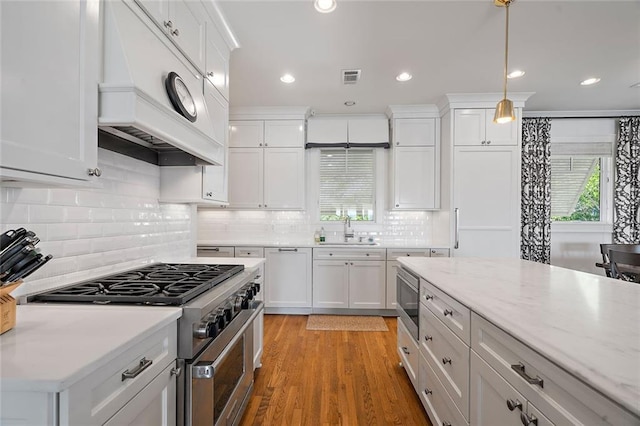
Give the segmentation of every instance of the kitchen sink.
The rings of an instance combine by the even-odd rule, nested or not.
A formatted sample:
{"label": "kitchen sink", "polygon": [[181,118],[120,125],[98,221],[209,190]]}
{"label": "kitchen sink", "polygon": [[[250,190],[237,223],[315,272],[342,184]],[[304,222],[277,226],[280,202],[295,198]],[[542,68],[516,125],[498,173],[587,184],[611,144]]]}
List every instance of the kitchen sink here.
{"label": "kitchen sink", "polygon": [[336,242],[326,241],[324,242],[320,242],[317,244],[322,245],[330,245],[351,246],[372,246],[379,245],[379,244],[375,242],[363,241],[362,242],[356,241],[351,241],[347,242],[341,241]]}

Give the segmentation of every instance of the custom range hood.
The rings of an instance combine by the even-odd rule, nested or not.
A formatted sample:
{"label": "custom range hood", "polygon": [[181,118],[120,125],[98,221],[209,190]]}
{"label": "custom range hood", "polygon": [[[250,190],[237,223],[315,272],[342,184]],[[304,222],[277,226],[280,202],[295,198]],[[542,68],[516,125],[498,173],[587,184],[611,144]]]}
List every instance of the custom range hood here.
{"label": "custom range hood", "polygon": [[[218,165],[224,162],[224,137],[216,134],[204,97],[202,76],[179,52],[141,9],[132,2],[108,1],[104,3],[103,75],[102,82],[99,86],[99,146],[163,165]],[[172,103],[166,85],[166,80],[170,73],[176,73],[184,83],[177,95],[184,97],[184,86],[194,100],[196,116],[193,122],[178,112]]]}

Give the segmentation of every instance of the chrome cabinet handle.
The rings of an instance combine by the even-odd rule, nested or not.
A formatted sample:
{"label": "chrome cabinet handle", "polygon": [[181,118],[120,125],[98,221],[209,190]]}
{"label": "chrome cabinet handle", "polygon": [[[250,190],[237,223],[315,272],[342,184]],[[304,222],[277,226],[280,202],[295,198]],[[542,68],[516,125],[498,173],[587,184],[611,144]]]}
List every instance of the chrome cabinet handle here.
{"label": "chrome cabinet handle", "polygon": [[452,360],[449,358],[448,357],[444,357],[443,359],[442,357],[442,362],[443,364],[447,364],[447,363],[451,365],[452,364]]}
{"label": "chrome cabinet handle", "polygon": [[442,424],[442,426],[452,426],[452,424],[451,423],[447,421],[443,421]]}
{"label": "chrome cabinet handle", "polygon": [[173,25],[172,21],[168,20],[170,21],[164,21],[164,24],[165,28],[171,29]]}
{"label": "chrome cabinet handle", "polygon": [[518,363],[518,364],[511,365],[511,368],[526,381],[530,384],[539,386],[543,389],[543,379],[541,379],[538,375],[534,378],[530,377],[525,371],[525,367],[522,363]]}
{"label": "chrome cabinet handle", "polygon": [[427,388],[426,389],[425,387],[424,392],[427,395],[432,394],[432,390],[431,390]]}
{"label": "chrome cabinet handle", "polygon": [[426,340],[424,341],[432,341],[433,339],[433,337],[431,336],[425,335],[424,339]]}
{"label": "chrome cabinet handle", "polygon": [[299,250],[296,248],[279,248],[278,251],[281,252],[296,252]]}
{"label": "chrome cabinet handle", "polygon": [[487,141],[486,142],[487,145],[491,144],[491,140],[489,140]]}
{"label": "chrome cabinet handle", "polygon": [[486,144],[486,141],[482,140],[484,141],[481,141],[481,144],[484,145]]}
{"label": "chrome cabinet handle", "polygon": [[445,317],[448,316],[453,316],[453,311],[448,309],[445,309],[443,313]]}
{"label": "chrome cabinet handle", "polygon": [[214,77],[214,72],[210,71],[208,73],[207,71],[207,76],[210,77]]}
{"label": "chrome cabinet handle", "polygon": [[397,204],[394,206],[398,207],[401,205]]}
{"label": "chrome cabinet handle", "polygon": [[507,399],[506,402],[507,406],[510,411],[514,411],[517,408],[521,410],[523,406],[521,402],[517,399],[515,401],[511,399]]}
{"label": "chrome cabinet handle", "polygon": [[425,299],[428,301],[429,300],[431,300],[435,297],[432,295],[427,295],[429,294],[425,295]]}
{"label": "chrome cabinet handle", "polygon": [[538,425],[538,419],[533,415],[528,415],[524,413],[521,413],[520,416],[521,421],[524,426],[534,425]]}
{"label": "chrome cabinet handle", "polygon": [[454,249],[458,249],[459,247],[459,208],[455,208],[454,211],[454,220],[455,238]]}
{"label": "chrome cabinet handle", "polygon": [[101,169],[97,167],[96,168],[88,169],[87,172],[89,176],[93,176],[100,177],[102,173]]}
{"label": "chrome cabinet handle", "polygon": [[403,347],[401,348],[403,352],[407,355],[410,355],[410,352],[407,347]]}
{"label": "chrome cabinet handle", "polygon": [[175,367],[170,370],[170,375],[175,375],[176,377],[180,375],[182,369],[179,367]]}
{"label": "chrome cabinet handle", "polygon": [[148,360],[144,356],[140,361],[137,367],[131,371],[127,370],[122,373],[121,380],[123,381],[127,379],[132,379],[136,377],[140,374],[150,366],[152,365],[153,360]]}
{"label": "chrome cabinet handle", "polygon": [[208,197],[212,197],[212,192],[207,192],[206,195]]}
{"label": "chrome cabinet handle", "polygon": [[178,35],[179,37],[179,31],[177,28],[171,31],[171,33],[172,35],[177,37]]}

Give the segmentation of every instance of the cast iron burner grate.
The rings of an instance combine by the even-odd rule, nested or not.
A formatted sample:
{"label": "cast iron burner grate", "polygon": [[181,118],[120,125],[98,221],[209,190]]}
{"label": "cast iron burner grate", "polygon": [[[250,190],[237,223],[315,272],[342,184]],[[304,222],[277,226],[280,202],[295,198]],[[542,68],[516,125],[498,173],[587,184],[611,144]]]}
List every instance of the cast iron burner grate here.
{"label": "cast iron burner grate", "polygon": [[108,304],[106,303],[129,304],[166,305],[180,306],[245,269],[243,265],[211,265],[189,264],[155,264],[139,269],[102,277],[28,297],[27,302],[66,302]]}

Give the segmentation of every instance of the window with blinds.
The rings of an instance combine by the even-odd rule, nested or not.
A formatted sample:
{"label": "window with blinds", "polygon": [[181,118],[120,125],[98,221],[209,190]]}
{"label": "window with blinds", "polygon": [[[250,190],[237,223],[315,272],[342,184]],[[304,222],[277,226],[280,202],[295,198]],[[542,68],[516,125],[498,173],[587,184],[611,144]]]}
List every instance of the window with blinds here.
{"label": "window with blinds", "polygon": [[352,220],[363,221],[373,221],[375,208],[375,155],[373,149],[320,149],[320,220],[325,221],[336,221],[341,220],[348,215]]}

